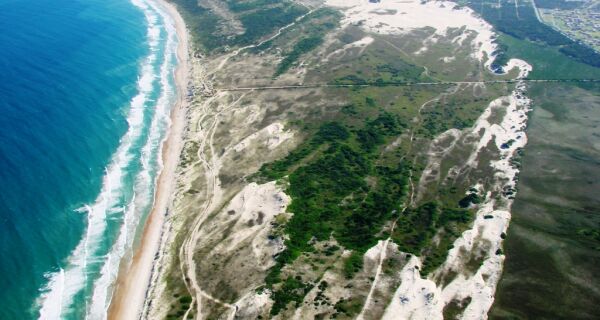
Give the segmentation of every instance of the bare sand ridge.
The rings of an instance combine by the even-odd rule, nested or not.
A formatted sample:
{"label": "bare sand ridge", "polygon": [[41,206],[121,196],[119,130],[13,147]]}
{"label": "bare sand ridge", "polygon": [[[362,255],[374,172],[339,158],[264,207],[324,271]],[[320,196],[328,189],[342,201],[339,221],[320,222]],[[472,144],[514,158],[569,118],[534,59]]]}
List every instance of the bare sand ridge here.
{"label": "bare sand ridge", "polygon": [[[185,227],[174,227],[172,235],[190,228],[190,233],[174,253],[165,251],[167,256],[179,255],[180,264],[173,273],[191,295],[192,303],[182,309],[185,318],[239,317],[254,318],[268,311],[272,302],[269,291],[256,291],[264,281],[265,272],[273,263],[272,256],[283,248],[274,243],[269,249],[266,235],[273,230],[270,222],[279,214],[284,218],[286,197],[274,182],[259,185],[246,183],[237,177],[256,171],[258,164],[278,158],[301,137],[299,133],[286,129],[287,116],[276,109],[290,100],[297,111],[328,103],[321,88],[288,89],[301,86],[273,86],[261,91],[250,88],[244,92],[218,89],[207,96],[186,115],[183,97],[173,111],[173,126],[164,150],[165,167],[160,177],[155,206],[145,227],[142,242],[130,266],[121,272],[109,315],[110,319],[163,318],[176,301],[174,293],[160,288],[165,283],[155,282],[156,268],[166,264],[155,258],[163,253],[161,243],[167,236],[161,237],[166,208],[173,206],[179,217],[190,214]],[[473,228],[463,233],[443,264],[428,277],[422,278],[418,270],[423,263],[420,258],[402,253],[393,241],[381,241],[365,254],[365,267],[351,282],[332,270],[324,271],[323,278],[330,284],[325,293],[334,302],[360,295],[364,290],[365,302],[358,317],[367,319],[388,318],[442,318],[445,307],[458,300],[465,305],[463,317],[470,319],[482,319],[493,301],[495,286],[502,267],[503,256],[496,254],[510,217],[510,200],[494,201],[488,191],[500,194],[503,186],[514,188],[515,169],[509,164],[513,154],[527,142],[523,133],[528,105],[522,82],[518,81],[514,92],[491,103],[472,128],[448,130],[434,139],[427,154],[430,160],[417,188],[411,172],[409,206],[420,201],[420,190],[428,189],[427,180],[441,180],[435,169],[448,153],[469,150],[459,158],[468,157],[465,165],[455,172],[476,168],[489,143],[500,152],[497,161],[481,161],[495,181],[477,188],[483,194],[488,194],[487,201],[478,208]],[[343,11],[342,29],[360,27],[364,33],[351,43],[335,47],[333,42],[326,42],[331,48],[322,55],[326,61],[362,53],[384,41],[406,56],[426,58],[444,41],[458,48],[464,47],[469,59],[488,67],[495,47],[492,26],[475,16],[470,9],[457,7],[451,2],[388,1],[374,5],[365,0],[330,0],[326,3]],[[199,82],[197,88],[212,88],[211,82],[245,70],[247,74],[266,69],[255,61],[279,61],[267,54],[255,58],[244,51],[256,45],[240,48],[217,59],[205,60],[200,68],[195,56],[187,61],[185,30],[183,23],[173,7],[165,5],[177,23],[177,31],[180,38],[178,84],[180,95],[185,90],[188,63],[193,68],[191,80]],[[186,119],[190,130],[185,136],[190,142],[189,162],[181,176],[182,190],[194,191],[185,196],[175,193],[174,180]],[[323,305],[314,307],[318,286],[314,287],[299,307],[284,314],[280,318],[312,318],[328,309]],[[457,86],[423,103],[414,122],[422,122],[421,110],[432,107],[443,98],[483,84],[478,81],[452,82]],[[406,52],[387,40],[393,37],[410,39],[412,32],[436,29]],[[460,274],[455,271],[480,251],[484,253],[483,265],[469,274]],[[520,77],[524,77],[531,68],[523,61],[511,60],[504,71],[518,67]],[[458,57],[441,57],[446,66],[460,63]],[[411,151],[416,137],[412,129],[407,137]],[[296,22],[280,29],[267,40],[276,38]],[[297,263],[292,267],[299,271],[308,266]],[[195,74],[199,69],[212,71],[202,76]],[[350,252],[346,250],[338,258],[346,258]],[[396,267],[391,271],[385,266],[391,263]],[[450,140],[451,146],[445,148],[445,140]],[[514,140],[510,146],[503,147],[510,139]],[[216,276],[211,272],[220,267]],[[303,63],[298,74],[307,66]]]}
{"label": "bare sand ridge", "polygon": [[160,5],[171,17],[174,21],[179,41],[177,51],[178,66],[175,72],[175,78],[178,94],[177,101],[171,112],[171,125],[167,138],[163,146],[163,167],[158,180],[153,208],[144,227],[140,245],[135,251],[131,264],[121,267],[108,314],[108,319],[138,319],[141,313],[149,286],[154,264],[155,255],[159,249],[165,214],[169,206],[176,169],[182,144],[181,136],[185,125],[185,118],[186,104],[185,95],[188,79],[188,43],[186,27],[181,17],[174,6],[164,1],[160,1]]}
{"label": "bare sand ridge", "polygon": [[[342,22],[343,26],[354,25],[359,25],[364,29],[375,34],[401,34],[424,28],[435,28],[435,33],[423,41],[423,48],[414,53],[419,54],[426,51],[428,44],[436,43],[439,38],[445,36],[450,28],[464,28],[464,33],[453,40],[460,44],[468,38],[470,34],[474,34],[473,47],[473,57],[479,60],[484,60],[485,56],[490,58],[496,47],[493,41],[495,35],[490,24],[476,16],[473,10],[467,7],[458,7],[456,3],[448,1],[434,1],[422,3],[421,1],[390,0],[379,3],[375,6],[367,0],[329,0],[325,3],[331,6],[344,9],[345,18]],[[486,67],[493,61],[488,59]]]}

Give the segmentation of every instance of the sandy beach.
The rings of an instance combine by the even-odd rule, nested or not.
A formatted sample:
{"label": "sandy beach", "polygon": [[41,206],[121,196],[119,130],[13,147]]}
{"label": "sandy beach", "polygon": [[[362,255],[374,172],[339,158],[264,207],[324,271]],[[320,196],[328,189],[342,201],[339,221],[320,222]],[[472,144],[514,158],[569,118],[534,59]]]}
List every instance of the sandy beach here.
{"label": "sandy beach", "polygon": [[175,74],[175,78],[178,94],[177,100],[171,111],[171,125],[167,138],[164,143],[162,152],[163,168],[158,179],[153,207],[145,224],[140,244],[135,250],[131,263],[121,267],[108,313],[108,319],[138,319],[143,308],[151,277],[156,254],[159,250],[165,215],[170,203],[175,179],[175,174],[182,145],[182,135],[185,125],[186,103],[185,96],[188,80],[188,46],[187,31],[183,20],[173,5],[164,1],[158,1],[174,21],[179,42],[177,50],[178,65]]}

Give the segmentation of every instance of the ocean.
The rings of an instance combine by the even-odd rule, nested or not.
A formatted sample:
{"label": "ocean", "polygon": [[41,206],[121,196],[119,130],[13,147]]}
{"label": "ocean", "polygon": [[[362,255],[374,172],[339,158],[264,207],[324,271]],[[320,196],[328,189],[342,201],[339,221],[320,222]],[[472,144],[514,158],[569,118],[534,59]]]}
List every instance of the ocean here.
{"label": "ocean", "polygon": [[161,168],[161,146],[168,130],[170,109],[176,98],[173,72],[177,62],[175,55],[177,39],[173,23],[156,2],[148,0],[0,0],[0,254],[0,319],[105,319],[120,260],[131,256],[133,244],[152,205],[156,178]]}

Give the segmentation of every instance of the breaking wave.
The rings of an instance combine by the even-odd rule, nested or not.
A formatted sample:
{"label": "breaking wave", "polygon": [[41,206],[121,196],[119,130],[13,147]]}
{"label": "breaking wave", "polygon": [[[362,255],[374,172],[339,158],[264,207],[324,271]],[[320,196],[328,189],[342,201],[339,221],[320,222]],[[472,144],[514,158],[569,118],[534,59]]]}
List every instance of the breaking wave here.
{"label": "breaking wave", "polygon": [[67,260],[64,267],[57,271],[47,274],[48,281],[39,298],[39,319],[55,319],[73,316],[80,318],[85,315],[85,319],[105,319],[121,261],[131,257],[133,243],[140,226],[153,205],[155,185],[162,166],[161,150],[170,122],[170,108],[175,100],[173,73],[176,63],[175,56],[177,41],[174,23],[158,3],[148,0],[132,0],[133,4],[144,12],[147,25],[148,54],[141,63],[137,84],[137,94],[131,99],[127,113],[128,128],[105,171],[101,190],[94,203],[86,205],[76,211],[87,214],[87,226],[82,238]]}

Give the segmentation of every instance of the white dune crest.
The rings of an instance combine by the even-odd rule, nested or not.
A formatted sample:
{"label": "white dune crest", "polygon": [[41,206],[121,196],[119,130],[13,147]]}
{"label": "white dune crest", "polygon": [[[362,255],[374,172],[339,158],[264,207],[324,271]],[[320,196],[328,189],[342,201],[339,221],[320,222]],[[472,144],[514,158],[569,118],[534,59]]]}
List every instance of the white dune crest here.
{"label": "white dune crest", "polygon": [[473,10],[467,7],[458,7],[456,3],[448,1],[436,1],[422,2],[418,0],[388,0],[377,3],[371,3],[367,0],[327,0],[326,5],[342,8],[345,16],[341,26],[356,25],[369,32],[380,34],[401,34],[420,29],[429,28],[435,29],[435,33],[424,41],[424,47],[420,49],[418,53],[426,52],[428,43],[434,43],[438,37],[445,36],[450,29],[466,28],[459,38],[462,42],[468,34],[475,34],[472,41],[473,51],[473,58],[484,61],[487,68],[491,65],[493,54],[497,47],[494,42],[495,34],[491,25],[477,16]]}
{"label": "white dune crest", "polygon": [[[383,319],[443,319],[443,308],[453,301],[469,301],[461,315],[461,319],[487,319],[487,314],[493,303],[497,284],[501,276],[505,256],[501,254],[503,237],[510,223],[512,200],[512,196],[492,197],[492,191],[487,191],[484,204],[479,205],[473,226],[456,239],[444,263],[426,278],[421,278],[419,270],[422,262],[419,257],[413,256],[398,274],[402,280],[385,312]],[[512,94],[493,100],[476,122],[469,134],[479,138],[464,166],[477,167],[477,155],[492,142],[496,146],[500,154],[497,160],[492,160],[489,165],[494,171],[492,190],[497,193],[509,190],[516,191],[516,179],[519,169],[511,163],[515,155],[527,142],[526,130],[527,118],[531,101],[525,95],[526,88],[524,82],[518,82]],[[519,67],[519,78],[526,77],[532,66],[521,60],[513,59],[504,70],[508,71],[514,67]],[[499,124],[490,123],[490,117],[494,108],[505,108],[506,113]],[[466,265],[472,257],[482,259],[481,265],[475,270],[469,271]],[[449,274],[457,274],[448,284],[437,285],[441,278]],[[482,192],[482,184],[477,184],[472,187]]]}

